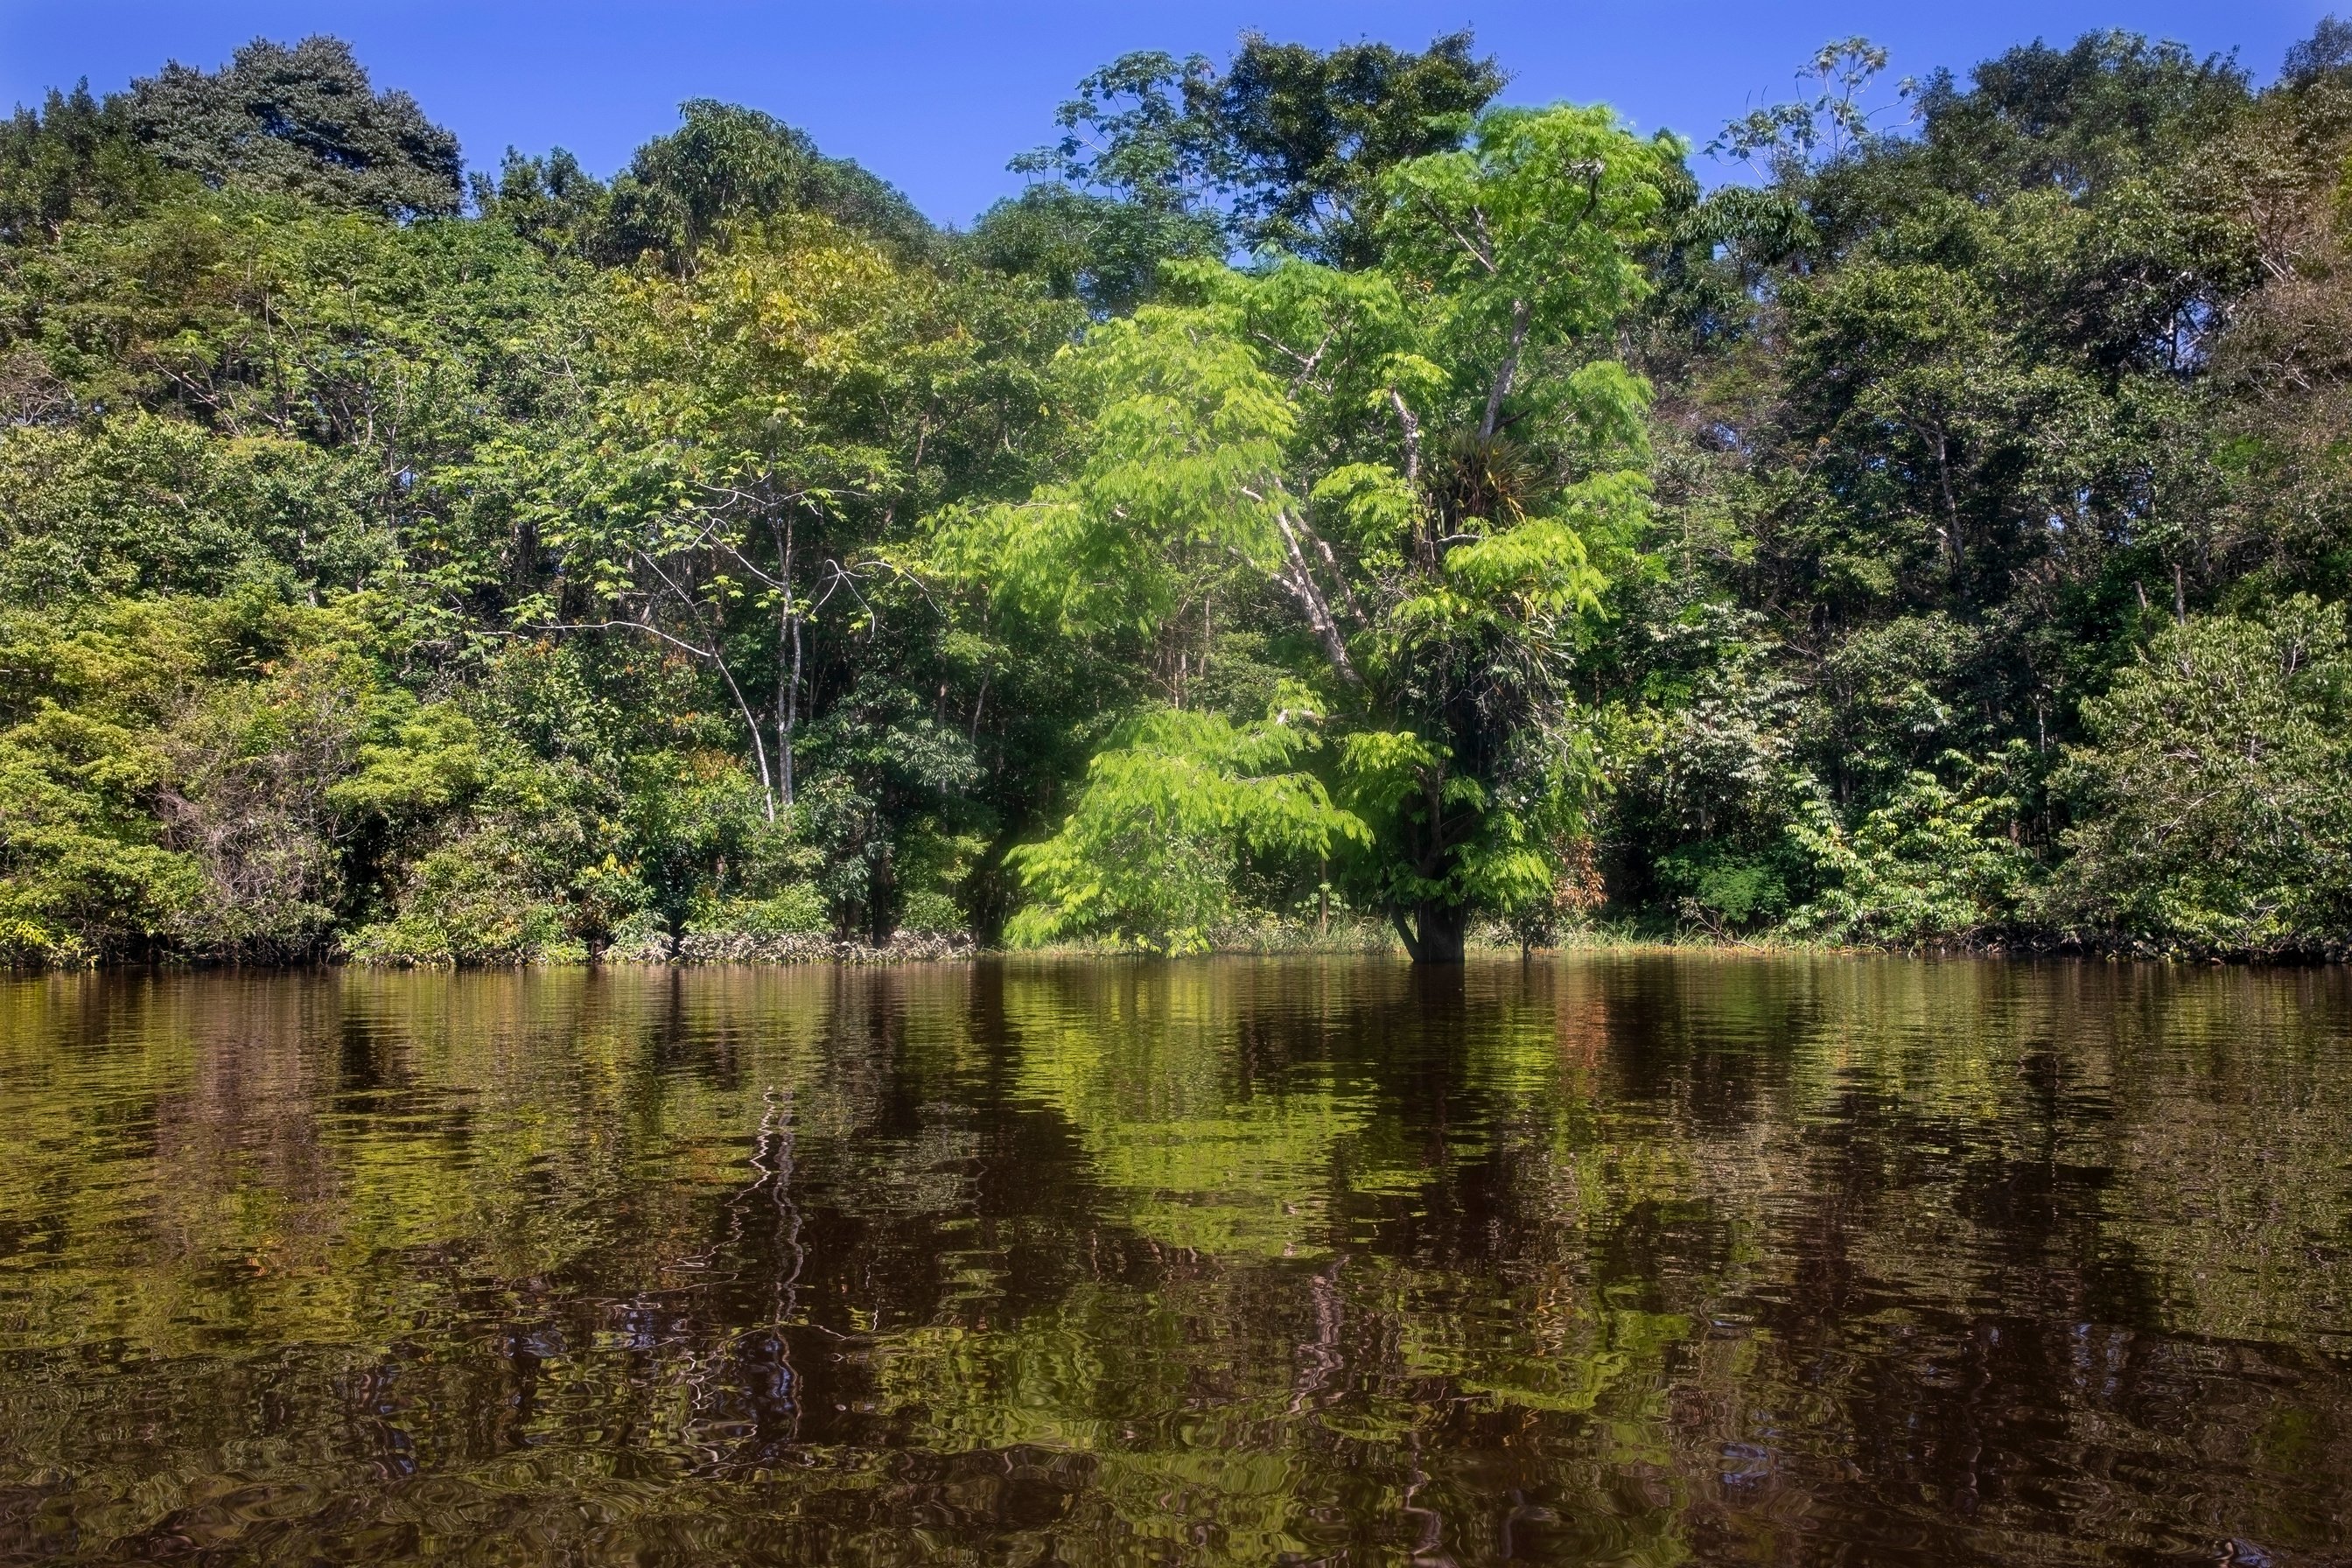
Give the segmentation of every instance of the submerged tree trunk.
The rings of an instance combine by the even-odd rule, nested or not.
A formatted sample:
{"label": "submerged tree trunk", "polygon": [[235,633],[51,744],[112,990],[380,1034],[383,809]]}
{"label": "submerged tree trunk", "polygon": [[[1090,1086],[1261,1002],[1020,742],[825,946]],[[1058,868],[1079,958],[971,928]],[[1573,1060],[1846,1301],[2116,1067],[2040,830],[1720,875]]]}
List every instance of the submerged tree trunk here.
{"label": "submerged tree trunk", "polygon": [[1412,963],[1418,965],[1456,964],[1463,962],[1469,910],[1461,906],[1425,900],[1416,906],[1410,920],[1402,910],[1392,911],[1392,921],[1406,947]]}

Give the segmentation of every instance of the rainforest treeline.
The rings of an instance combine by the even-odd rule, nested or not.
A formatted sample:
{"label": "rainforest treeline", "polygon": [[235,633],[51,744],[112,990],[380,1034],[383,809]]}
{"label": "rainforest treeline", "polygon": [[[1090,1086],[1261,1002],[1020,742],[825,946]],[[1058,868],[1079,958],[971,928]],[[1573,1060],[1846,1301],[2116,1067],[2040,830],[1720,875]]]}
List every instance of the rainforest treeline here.
{"label": "rainforest treeline", "polygon": [[173,64],[115,94],[57,91],[0,129],[0,955],[18,967],[146,960],[483,963],[901,942],[911,932],[1182,951],[1391,930],[1417,961],[1454,960],[1479,934],[1539,946],[1577,930],[2257,956],[2342,954],[2352,928],[2352,26],[2327,20],[2263,83],[2236,60],[2112,32],[1896,82],[1864,39],[1822,48],[1792,98],[1696,139],[1637,132],[1606,107],[1505,105],[1507,73],[1467,36],[1321,51],[1248,35],[1223,61],[1130,54],[1079,84],[1022,192],[961,230],[935,227],[887,182],[758,110],[698,100],[606,180],[559,150],[468,175],[457,140],[330,38],[249,45],[216,71]]}

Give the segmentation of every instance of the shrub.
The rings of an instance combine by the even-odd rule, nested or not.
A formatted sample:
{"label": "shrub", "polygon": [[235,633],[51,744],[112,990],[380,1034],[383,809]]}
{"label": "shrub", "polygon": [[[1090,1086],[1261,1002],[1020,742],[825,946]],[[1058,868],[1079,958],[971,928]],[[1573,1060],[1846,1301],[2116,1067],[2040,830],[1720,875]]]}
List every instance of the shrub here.
{"label": "shrub", "polygon": [[1742,931],[1780,918],[1789,908],[1788,879],[1779,856],[1721,839],[1684,846],[1660,857],[1655,872],[1662,889],[1675,900],[1677,912],[1719,934]]}
{"label": "shrub", "polygon": [[1005,933],[1016,946],[1107,935],[1118,945],[1167,952],[1202,951],[1212,930],[1235,918],[1233,875],[1243,853],[1320,857],[1340,839],[1368,837],[1360,819],[1335,807],[1320,782],[1297,766],[1319,742],[1308,727],[1280,709],[1258,724],[1237,725],[1215,715],[1162,710],[1146,713],[1091,761],[1086,785],[1058,833],[1042,842],[1020,847],[1011,857],[1034,900],[1015,914]]}
{"label": "shrub", "polygon": [[1969,783],[1956,790],[1927,772],[1910,772],[1889,801],[1848,829],[1825,802],[1817,801],[1791,830],[1792,838],[1814,861],[1825,890],[1789,918],[1791,931],[1836,940],[1907,945],[1978,940],[2015,923],[2034,863],[2006,832],[2019,807],[2012,795],[1992,792],[2000,769],[1978,766],[1955,752],[1945,761],[1969,770]]}
{"label": "shrub", "polygon": [[825,900],[820,889],[809,881],[787,885],[767,897],[734,899],[717,904],[706,914],[688,923],[689,933],[736,932],[762,937],[824,932],[831,927]]}
{"label": "shrub", "polygon": [[394,919],[366,926],[352,935],[346,945],[352,956],[366,962],[403,964],[494,964],[585,957],[584,949],[568,935],[563,905],[533,883],[518,854],[489,834],[475,833],[433,851],[415,866]]}
{"label": "shrub", "polygon": [[79,938],[37,921],[14,917],[0,917],[0,966],[11,969],[47,969],[81,967],[92,962],[92,956]]}

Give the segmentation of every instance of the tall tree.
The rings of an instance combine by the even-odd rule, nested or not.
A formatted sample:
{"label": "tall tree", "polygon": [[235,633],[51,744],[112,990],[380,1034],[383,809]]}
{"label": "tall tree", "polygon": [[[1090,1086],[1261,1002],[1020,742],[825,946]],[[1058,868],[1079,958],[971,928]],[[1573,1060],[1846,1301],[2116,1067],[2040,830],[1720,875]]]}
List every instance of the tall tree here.
{"label": "tall tree", "polygon": [[[910,816],[939,806],[941,790],[972,785],[977,726],[947,721],[945,678],[929,645],[945,628],[889,553],[927,508],[1019,468],[1023,428],[1039,402],[1024,370],[1067,329],[1069,312],[996,284],[961,285],[818,216],[736,228],[684,278],[648,268],[608,277],[590,312],[583,358],[595,366],[596,384],[576,425],[538,449],[504,448],[493,461],[521,474],[536,533],[556,553],[561,574],[517,614],[523,631],[643,644],[695,661],[731,712],[768,819],[809,804],[811,729],[827,762],[814,816],[862,868],[839,879],[840,902],[887,937],[898,836]],[[835,709],[857,714],[847,734]]]}
{"label": "tall tree", "polygon": [[38,110],[22,105],[0,129],[0,244],[20,244],[37,238],[56,239],[67,222],[131,210],[162,195],[176,183],[173,175],[137,140],[128,95],[115,94],[101,101],[91,95],[85,79],[69,93],[51,89]]}
{"label": "tall tree", "polygon": [[1154,212],[1218,211],[1233,243],[1246,250],[1278,250],[1341,268],[1368,266],[1377,256],[1376,228],[1383,175],[1401,162],[1458,147],[1472,120],[1499,92],[1507,79],[1492,58],[1475,56],[1473,36],[1465,30],[1440,37],[1418,53],[1367,41],[1324,52],[1249,33],[1223,73],[1197,55],[1181,62],[1161,52],[1131,53],[1085,80],[1057,116],[1067,132],[1059,142],[1017,161],[1014,167],[1055,174],[1079,187],[1107,190]]}
{"label": "tall tree", "polygon": [[758,110],[709,100],[692,100],[682,106],[680,129],[643,145],[611,188],[609,210],[594,247],[608,260],[626,262],[651,249],[682,268],[724,226],[798,213],[816,213],[876,240],[919,252],[932,240],[931,227],[901,193],[853,162],[823,155],[808,134]]}
{"label": "tall tree", "polygon": [[1126,313],[1156,292],[1161,263],[1174,258],[1222,257],[1225,248],[1223,225],[1210,213],[1171,210],[1043,182],[992,205],[978,221],[961,247],[979,264],[1006,275],[1040,280],[1056,298],[1079,300],[1097,316]]}
{"label": "tall tree", "polygon": [[405,91],[376,92],[346,42],[315,35],[289,47],[260,38],[240,48],[224,69],[209,73],[175,62],[131,85],[131,117],[139,137],[164,164],[192,171],[209,184],[284,191],[324,203],[401,217],[455,213],[462,203],[462,158],[456,136],[431,121]]}
{"label": "tall tree", "polygon": [[[1604,110],[1491,110],[1464,149],[1400,163],[1384,183],[1386,268],[1356,274],[1296,260],[1255,275],[1198,263],[1182,273],[1185,298],[1097,328],[1068,361],[1068,392],[1086,430],[1068,475],[1021,503],[950,518],[940,540],[945,561],[991,585],[1009,607],[1081,635],[1129,626],[1176,637],[1268,590],[1287,601],[1308,694],[1282,689],[1257,741],[1216,724],[1154,728],[1096,763],[1087,803],[1030,867],[1034,889],[1075,928],[1124,920],[1097,899],[1104,855],[1226,823],[1254,847],[1321,856],[1346,849],[1359,895],[1391,917],[1417,961],[1458,961],[1468,921],[1550,889],[1550,836],[1573,830],[1583,784],[1567,678],[1600,582],[1583,536],[1623,531],[1642,511],[1641,384],[1601,350],[1607,330],[1646,289],[1635,252],[1654,236],[1680,145],[1633,138]],[[1314,774],[1276,766],[1301,758],[1318,731],[1333,735],[1330,811]]]}

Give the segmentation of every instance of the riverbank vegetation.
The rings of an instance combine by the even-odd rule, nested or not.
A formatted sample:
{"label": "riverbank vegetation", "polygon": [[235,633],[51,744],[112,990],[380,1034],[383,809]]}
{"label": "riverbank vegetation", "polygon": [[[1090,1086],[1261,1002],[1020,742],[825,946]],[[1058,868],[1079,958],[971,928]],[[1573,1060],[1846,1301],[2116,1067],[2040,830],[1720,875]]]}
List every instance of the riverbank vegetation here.
{"label": "riverbank vegetation", "polygon": [[890,944],[901,932],[1188,951],[1221,933],[1392,930],[1417,960],[1454,959],[1475,928],[1539,945],[1580,927],[1875,944],[2068,944],[2250,956],[2343,953],[2352,919],[2352,26],[2328,20],[2265,81],[2234,60],[2109,33],[1894,83],[1864,40],[1824,47],[1795,98],[1695,142],[1635,131],[1607,108],[1504,104],[1507,73],[1467,37],[1322,52],[1248,37],[1224,62],[1131,54],[1082,82],[1024,190],[961,230],[935,227],[885,181],[754,110],[697,100],[609,180],[554,150],[467,176],[456,139],[330,39],[249,46],[216,72],[173,65],[119,93],[58,92],[0,129],[0,950],[17,966],[148,959],[455,963]]}

